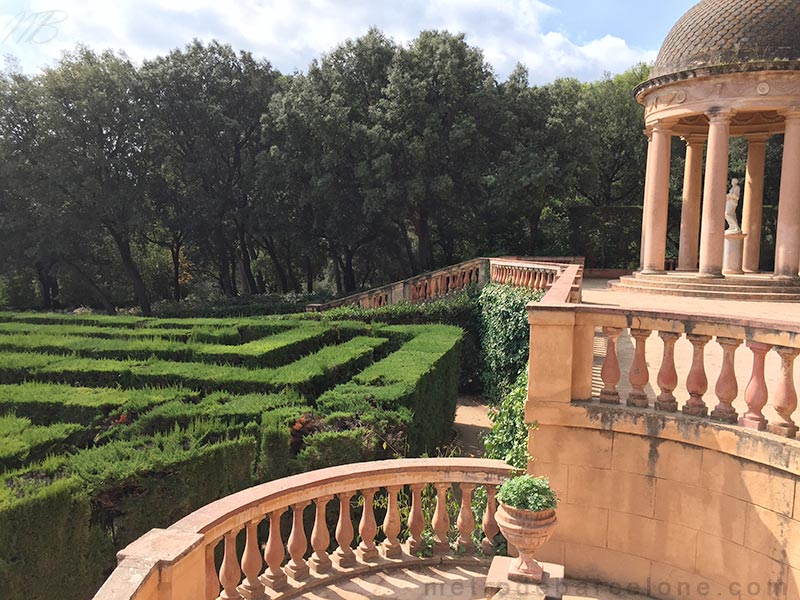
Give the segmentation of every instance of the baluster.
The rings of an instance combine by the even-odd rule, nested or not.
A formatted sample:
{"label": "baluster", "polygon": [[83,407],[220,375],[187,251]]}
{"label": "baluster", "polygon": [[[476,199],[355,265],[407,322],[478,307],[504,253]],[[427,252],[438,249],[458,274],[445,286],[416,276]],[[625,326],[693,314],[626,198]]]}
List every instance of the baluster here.
{"label": "baluster", "polygon": [[619,394],[616,387],[620,380],[620,369],[617,354],[617,340],[622,332],[622,328],[607,327],[603,327],[603,331],[607,339],[607,347],[606,352],[601,370],[601,378],[604,385],[599,397],[601,403],[615,404],[619,403]]}
{"label": "baluster", "polygon": [[421,535],[425,527],[425,523],[422,508],[421,495],[425,484],[412,484],[410,487],[412,498],[412,503],[408,521],[409,537],[407,543],[407,552],[411,555],[416,555],[419,551],[423,549],[423,541]]}
{"label": "baluster", "polygon": [[340,567],[345,568],[355,564],[355,555],[351,547],[351,545],[354,535],[354,530],[351,518],[350,509],[350,504],[353,493],[347,492],[338,494],[339,504],[339,514],[335,534],[338,547],[333,555],[333,561]]}
{"label": "baluster", "polygon": [[362,539],[356,551],[357,557],[364,562],[370,562],[375,560],[378,556],[378,551],[374,542],[374,538],[377,532],[377,527],[374,512],[374,496],[377,490],[375,489],[362,490],[364,501],[361,519],[359,525],[359,533]]}
{"label": "baluster", "polygon": [[740,339],[721,337],[717,336],[716,340],[723,350],[723,358],[720,373],[715,386],[715,393],[719,401],[709,416],[714,420],[731,423],[737,423],[738,415],[732,405],[738,394],[738,384],[736,378],[734,361],[736,348],[742,343]]}
{"label": "baluster", "polygon": [[448,534],[450,527],[450,522],[446,504],[447,500],[447,492],[449,485],[445,483],[436,484],[436,505],[432,521],[432,526],[434,533],[434,553],[438,554],[447,553],[450,549],[448,538]]}
{"label": "baluster", "polygon": [[328,502],[334,497],[330,495],[315,499],[315,517],[311,537],[311,544],[314,551],[308,562],[311,570],[315,573],[324,573],[331,569],[332,562],[327,552],[330,540],[326,519],[326,509]]}
{"label": "baluster", "polygon": [[460,507],[457,519],[457,528],[459,532],[458,543],[459,550],[467,554],[473,554],[475,550],[475,546],[472,537],[472,533],[475,526],[475,522],[472,507],[472,496],[475,486],[471,484],[461,483],[460,487],[462,494]]}
{"label": "baluster", "polygon": [[208,544],[205,548],[205,573],[206,577],[205,586],[205,600],[213,600],[217,599],[220,593],[220,585],[215,563],[215,549],[219,541],[218,540],[212,544]]}
{"label": "baluster", "polygon": [[297,581],[304,579],[309,575],[309,568],[304,558],[305,553],[307,549],[307,540],[304,528],[303,517],[304,508],[310,504],[309,500],[304,502],[298,503],[292,505],[292,529],[288,540],[287,547],[289,553],[290,559],[284,570],[288,576]]}
{"label": "baluster", "polygon": [[541,285],[542,275],[541,271],[537,271],[535,272],[534,285],[534,289],[538,290],[541,289]]}
{"label": "baluster", "polygon": [[631,383],[632,389],[627,398],[627,405],[636,407],[645,408],[649,406],[649,402],[645,388],[649,381],[649,373],[646,361],[646,342],[651,332],[650,330],[640,329],[631,329],[631,336],[636,340],[635,347],[635,352],[629,373],[629,382]]}
{"label": "baluster", "polygon": [[487,496],[487,505],[482,520],[482,526],[485,536],[481,543],[481,547],[484,554],[489,555],[494,554],[495,548],[494,539],[500,531],[495,519],[496,505],[496,494],[497,488],[493,485],[484,485]]}
{"label": "baluster", "polygon": [[398,494],[401,488],[400,486],[387,486],[388,503],[386,514],[383,523],[383,530],[386,537],[381,546],[382,551],[385,558],[396,558],[402,555],[402,546],[398,539],[401,528]]}
{"label": "baluster", "polygon": [[687,377],[686,386],[690,396],[687,402],[682,409],[682,413],[693,416],[707,416],[708,409],[703,399],[708,387],[708,383],[704,366],[704,349],[711,337],[706,335],[690,334],[686,336],[693,346],[693,355],[691,367]]}
{"label": "baluster", "polygon": [[264,560],[267,565],[266,571],[261,575],[260,579],[264,585],[276,591],[283,589],[287,583],[287,578],[281,566],[283,562],[285,554],[283,541],[281,535],[280,519],[285,509],[272,511],[269,516],[270,522],[268,539],[264,549]]}
{"label": "baluster", "polygon": [[774,348],[781,358],[782,362],[780,379],[776,387],[773,405],[780,418],[779,422],[769,423],[767,430],[772,433],[791,438],[796,437],[798,429],[791,417],[797,407],[798,400],[794,382],[794,361],[800,352],[799,348],[783,347]]}
{"label": "baluster", "polygon": [[677,402],[673,393],[677,385],[677,374],[675,366],[674,353],[674,347],[681,334],[672,332],[660,331],[658,335],[662,340],[664,345],[663,350],[662,363],[657,378],[657,384],[661,392],[655,402],[655,406],[656,410],[671,412],[677,411]]}
{"label": "baluster", "polygon": [[764,376],[765,356],[771,348],[769,344],[747,341],[746,345],[751,350],[753,357],[751,376],[745,391],[745,400],[748,406],[748,410],[738,421],[740,426],[760,430],[766,429],[766,420],[762,413],[762,409],[767,404],[768,392]]}
{"label": "baluster", "polygon": [[225,534],[224,541],[224,554],[219,573],[219,580],[223,590],[219,597],[220,600],[238,600],[242,598],[237,589],[239,583],[241,578],[241,572],[236,551],[236,535],[239,531],[233,531]]}
{"label": "baluster", "polygon": [[258,543],[257,530],[258,525],[262,519],[257,519],[248,523],[246,527],[246,541],[242,559],[242,570],[245,576],[244,580],[239,588],[239,591],[242,597],[248,600],[261,600],[266,598],[265,590],[263,585],[258,578],[260,574],[263,563]]}

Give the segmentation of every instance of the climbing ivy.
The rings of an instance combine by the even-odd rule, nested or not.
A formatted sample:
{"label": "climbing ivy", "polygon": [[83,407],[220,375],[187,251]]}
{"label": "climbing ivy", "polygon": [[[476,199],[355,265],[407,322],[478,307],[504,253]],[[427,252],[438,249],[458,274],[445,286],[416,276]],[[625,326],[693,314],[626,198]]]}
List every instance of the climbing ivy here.
{"label": "climbing ivy", "polygon": [[528,303],[539,301],[544,293],[526,288],[497,284],[489,284],[484,287],[478,299],[481,312],[480,326],[481,374],[485,394],[490,403],[496,403],[509,393],[520,371],[527,362],[529,347],[529,330],[526,307]]}
{"label": "climbing ivy", "polygon": [[520,470],[525,470],[529,459],[527,448],[529,431],[536,426],[525,423],[525,403],[527,395],[528,374],[526,365],[520,372],[512,389],[493,410],[489,412],[489,417],[493,424],[491,429],[484,439],[487,458],[499,459]]}

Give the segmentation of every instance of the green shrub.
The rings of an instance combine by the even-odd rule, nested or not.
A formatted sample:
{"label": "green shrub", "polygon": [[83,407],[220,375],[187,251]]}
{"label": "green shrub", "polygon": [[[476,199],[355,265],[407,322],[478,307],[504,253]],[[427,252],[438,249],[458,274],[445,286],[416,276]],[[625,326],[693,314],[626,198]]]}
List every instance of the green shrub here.
{"label": "green shrub", "polygon": [[[379,331],[402,334],[410,339],[396,351],[365,369],[346,383],[338,385],[321,396],[317,401],[317,410],[323,416],[334,414],[339,418],[350,410],[364,423],[375,422],[394,429],[404,426],[409,412],[414,418],[407,431],[408,452],[412,455],[432,452],[451,436],[457,398],[460,342],[463,332],[456,327],[441,325],[423,326],[388,326]],[[397,412],[404,407],[408,412]]]}
{"label": "green shrub", "polygon": [[7,415],[0,417],[0,472],[18,468],[32,462],[41,460],[49,454],[62,454],[73,450],[76,446],[81,444],[85,428],[80,425],[72,423],[59,423],[47,426],[32,425],[30,419]]}
{"label": "green shrub", "polygon": [[529,341],[529,330],[526,307],[528,303],[540,300],[543,293],[529,289],[497,284],[489,284],[483,288],[479,298],[481,313],[480,335],[482,367],[481,376],[485,394],[490,402],[496,402],[509,392],[520,371],[528,361]]}
{"label": "green shrub", "polygon": [[14,413],[18,416],[29,418],[33,423],[44,425],[60,422],[70,422],[88,425],[113,417],[124,415],[126,420],[154,406],[170,401],[185,402],[198,400],[199,396],[198,392],[173,388],[149,389],[131,389],[78,387],[61,384],[27,382],[20,384],[10,384],[0,385],[0,414]]}
{"label": "green shrub", "polygon": [[110,540],[95,528],[90,527],[91,507],[89,496],[82,491],[82,481],[76,477],[68,477],[54,480],[51,473],[41,472],[38,478],[28,478],[26,485],[21,485],[18,478],[0,479],[0,589],[4,598],[27,598],[31,600],[85,600],[91,597],[102,582],[108,557],[113,555],[114,550]]}
{"label": "green shrub", "polygon": [[326,320],[358,320],[370,323],[383,323],[392,325],[435,324],[453,325],[461,328],[464,332],[461,348],[460,389],[477,389],[480,385],[480,343],[479,339],[481,312],[478,303],[479,288],[474,286],[439,299],[418,303],[403,302],[374,309],[365,309],[358,307],[342,307],[320,312],[313,312],[295,316],[299,318]]}
{"label": "green shrub", "polygon": [[489,417],[492,422],[492,429],[486,436],[484,440],[487,458],[499,459],[520,470],[526,470],[529,458],[527,447],[531,425],[526,424],[525,415],[525,404],[527,397],[528,371],[526,366],[520,373],[512,389],[493,410],[489,411]]}
{"label": "green shrub", "polygon": [[555,509],[558,501],[556,494],[549,484],[549,480],[545,477],[536,477],[526,474],[507,479],[500,487],[497,496],[498,500],[504,504],[521,510],[538,511]]}
{"label": "green shrub", "polygon": [[307,437],[305,446],[297,456],[297,462],[305,472],[326,467],[360,462],[371,459],[371,453],[366,441],[372,437],[368,432],[362,429],[352,429],[344,431],[323,431]]}

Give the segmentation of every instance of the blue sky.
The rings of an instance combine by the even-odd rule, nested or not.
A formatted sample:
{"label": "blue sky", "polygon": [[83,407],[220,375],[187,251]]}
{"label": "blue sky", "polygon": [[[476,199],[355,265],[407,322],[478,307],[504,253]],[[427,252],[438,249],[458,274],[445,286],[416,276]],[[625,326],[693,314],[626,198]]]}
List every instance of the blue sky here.
{"label": "blue sky", "polygon": [[4,0],[0,9],[0,54],[17,56],[25,72],[33,72],[47,64],[51,64],[65,51],[82,42],[96,49],[123,50],[136,61],[159,55],[196,37],[205,40],[215,38],[269,60],[282,71],[304,70],[310,61],[347,38],[363,34],[373,24],[398,41],[406,44],[422,29],[444,29],[466,32],[469,43],[481,47],[501,79],[520,61],[529,66],[532,81],[542,83],[563,75],[592,80],[607,72],[620,72],[636,62],[653,60],[662,41],[672,25],[696,0],[676,0],[648,3],[645,15],[642,0],[241,0],[225,2],[220,0]]}

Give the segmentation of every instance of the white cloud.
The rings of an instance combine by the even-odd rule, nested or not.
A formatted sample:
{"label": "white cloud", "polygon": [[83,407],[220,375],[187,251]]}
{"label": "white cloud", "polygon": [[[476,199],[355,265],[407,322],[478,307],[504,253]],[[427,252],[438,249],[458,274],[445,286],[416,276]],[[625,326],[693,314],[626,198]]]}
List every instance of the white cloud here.
{"label": "white cloud", "polygon": [[562,33],[545,31],[542,20],[556,10],[539,0],[260,0],[242,0],[223,2],[216,0],[19,0],[16,8],[0,9],[0,54],[11,53],[20,58],[26,71],[34,71],[81,42],[95,48],[122,49],[135,60],[151,57],[187,43],[194,37],[206,40],[215,38],[268,59],[282,71],[304,70],[310,61],[346,38],[363,34],[373,24],[401,43],[409,42],[421,29],[443,29],[466,32],[468,41],[484,50],[487,59],[502,78],[520,61],[530,67],[532,81],[543,82],[565,75],[594,80],[606,71],[618,72],[641,60],[653,60],[655,51],[633,49],[622,39],[610,35],[578,45]]}

